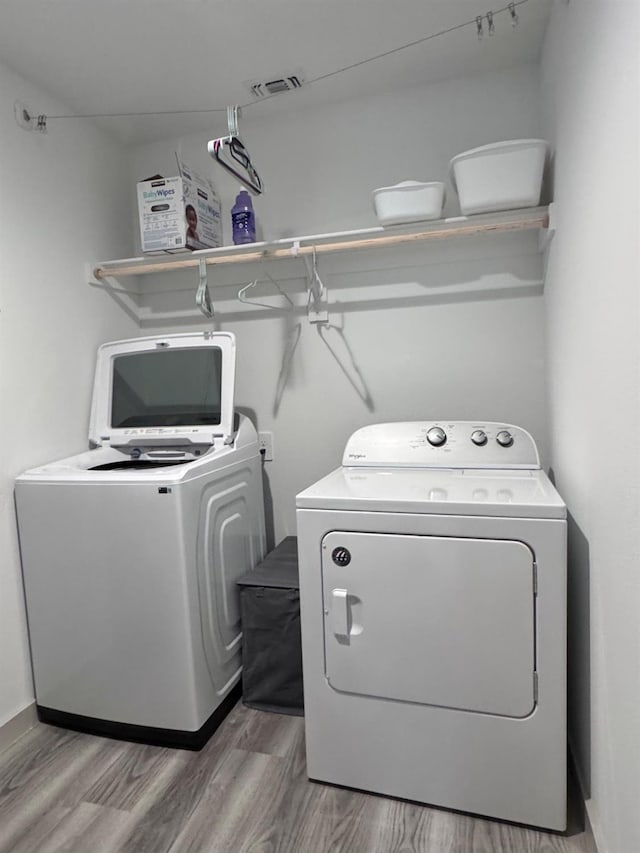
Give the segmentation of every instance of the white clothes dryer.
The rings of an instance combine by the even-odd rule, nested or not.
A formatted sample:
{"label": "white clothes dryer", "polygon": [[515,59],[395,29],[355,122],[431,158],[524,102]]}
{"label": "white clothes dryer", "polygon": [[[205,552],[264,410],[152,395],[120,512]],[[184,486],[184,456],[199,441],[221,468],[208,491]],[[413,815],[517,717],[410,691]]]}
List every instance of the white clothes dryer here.
{"label": "white clothes dryer", "polygon": [[347,443],[342,466],[297,496],[297,510],[307,763],[309,778],[554,830],[566,829],[566,507],[541,467],[535,443],[527,431],[504,423],[444,422],[378,424],[358,430]]}
{"label": "white clothes dryer", "polygon": [[105,343],[98,352],[90,426],[90,451],[27,471],[16,480],[16,503],[36,699],[40,720],[94,733],[190,748],[200,748],[240,695],[241,637],[236,579],[259,563],[265,552],[265,535],[261,464],[256,431],[248,419],[234,412],[235,339],[231,333],[197,333]]}

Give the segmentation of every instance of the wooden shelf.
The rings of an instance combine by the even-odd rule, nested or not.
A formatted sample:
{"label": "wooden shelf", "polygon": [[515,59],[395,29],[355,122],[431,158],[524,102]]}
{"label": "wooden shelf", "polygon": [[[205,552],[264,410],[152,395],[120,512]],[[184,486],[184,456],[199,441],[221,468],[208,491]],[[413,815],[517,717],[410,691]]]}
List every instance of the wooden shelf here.
{"label": "wooden shelf", "polygon": [[549,231],[549,207],[539,207],[416,223],[411,226],[378,227],[364,230],[305,236],[242,246],[229,246],[193,252],[189,254],[152,256],[102,262],[95,267],[93,274],[98,281],[123,276],[135,276],[167,272],[199,267],[202,259],[207,266],[254,262],[320,254],[380,248],[436,240],[485,234],[539,229]]}

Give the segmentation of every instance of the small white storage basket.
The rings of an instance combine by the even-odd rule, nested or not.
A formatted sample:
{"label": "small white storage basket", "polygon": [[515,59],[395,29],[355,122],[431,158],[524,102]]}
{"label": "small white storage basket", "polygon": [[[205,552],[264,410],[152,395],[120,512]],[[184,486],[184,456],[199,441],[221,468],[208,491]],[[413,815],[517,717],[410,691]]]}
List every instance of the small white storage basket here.
{"label": "small white storage basket", "polygon": [[462,153],[452,159],[449,167],[451,180],[459,198],[461,211],[464,215],[537,206],[540,200],[543,173],[548,147],[547,141],[536,139],[527,139],[494,143]]}
{"label": "small white storage basket", "polygon": [[398,224],[437,219],[441,217],[445,196],[445,184],[441,182],[424,183],[415,181],[405,181],[393,186],[376,189],[373,193],[374,208],[379,221],[383,225]]}

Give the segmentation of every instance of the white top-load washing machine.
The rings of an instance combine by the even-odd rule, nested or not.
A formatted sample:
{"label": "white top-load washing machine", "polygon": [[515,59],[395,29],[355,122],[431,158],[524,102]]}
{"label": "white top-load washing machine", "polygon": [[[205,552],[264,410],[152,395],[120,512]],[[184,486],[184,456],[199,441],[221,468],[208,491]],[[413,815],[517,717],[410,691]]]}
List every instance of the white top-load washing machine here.
{"label": "white top-load washing machine", "polygon": [[201,747],[238,697],[241,668],[241,637],[236,579],[263,559],[265,542],[261,460],[255,429],[247,418],[234,412],[235,340],[233,334],[207,332],[113,342],[99,348],[90,421],[90,451],[27,471],[16,480],[16,502],[31,651],[37,705],[41,720],[107,735],[193,748]]}
{"label": "white top-load washing machine", "polygon": [[541,467],[534,441],[525,430],[507,424],[438,421],[373,425],[357,431],[347,443],[342,466],[297,496],[297,516],[308,776],[313,779],[561,831],[566,828],[566,507]]}

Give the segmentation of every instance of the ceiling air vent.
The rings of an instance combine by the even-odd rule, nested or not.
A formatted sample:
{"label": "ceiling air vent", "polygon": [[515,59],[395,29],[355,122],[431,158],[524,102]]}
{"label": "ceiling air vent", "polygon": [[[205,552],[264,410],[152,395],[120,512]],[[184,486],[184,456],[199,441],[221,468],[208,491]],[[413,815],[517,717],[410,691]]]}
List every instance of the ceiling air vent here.
{"label": "ceiling air vent", "polygon": [[245,82],[245,85],[249,90],[254,98],[258,100],[271,96],[299,89],[304,85],[304,78],[300,72],[296,73],[273,77],[263,80],[257,80]]}

